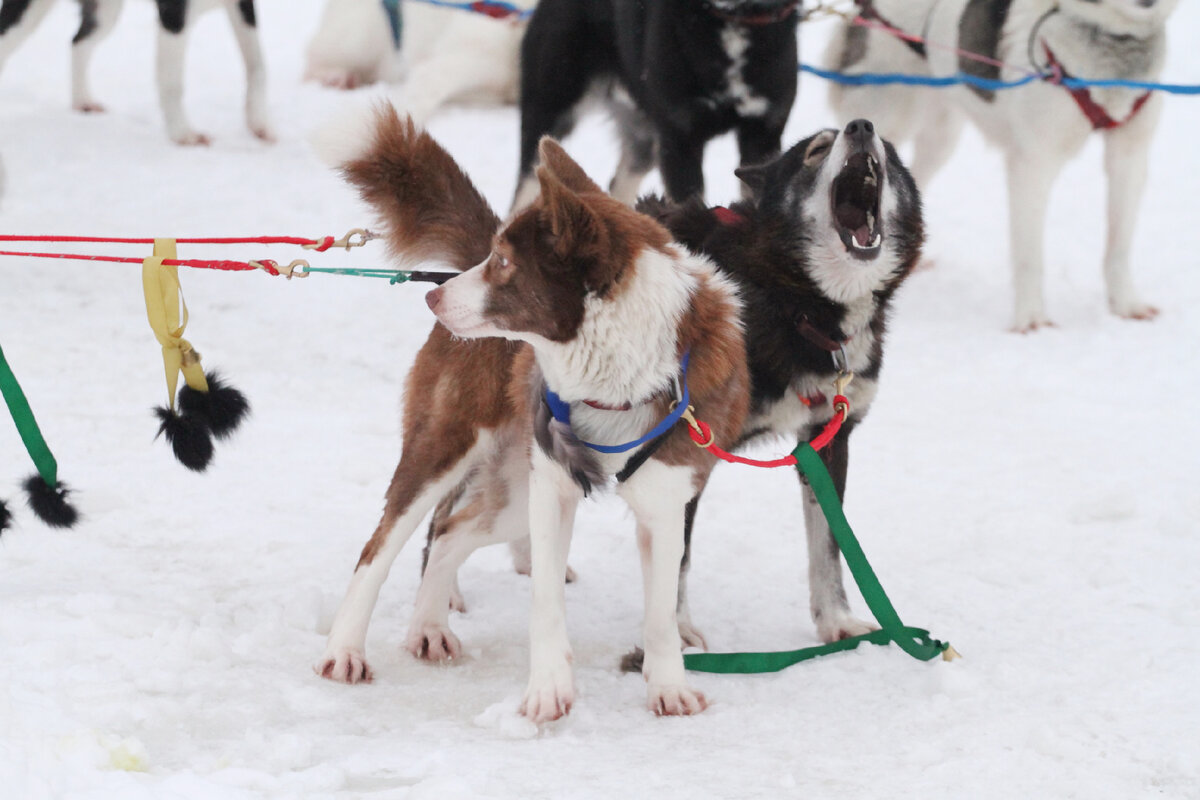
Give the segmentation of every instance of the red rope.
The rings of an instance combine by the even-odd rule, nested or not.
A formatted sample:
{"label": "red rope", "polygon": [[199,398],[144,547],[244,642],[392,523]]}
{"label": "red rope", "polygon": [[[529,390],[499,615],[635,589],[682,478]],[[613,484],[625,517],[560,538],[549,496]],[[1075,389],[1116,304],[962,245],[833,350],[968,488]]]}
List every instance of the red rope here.
{"label": "red rope", "polygon": [[[161,262],[166,265],[227,271],[248,271],[260,268],[247,262],[223,260],[165,259]],[[145,258],[67,254],[0,251],[0,256],[9,256],[39,258],[50,258],[137,264],[143,263]],[[263,260],[258,262],[266,272],[276,276],[280,274],[271,260]]]}
{"label": "red rope", "polygon": [[[323,252],[333,245],[335,238],[329,235],[319,240],[297,237],[277,237],[265,236],[236,238],[230,237],[202,238],[178,238],[173,240],[181,244],[272,244],[315,245],[318,252]],[[0,241],[9,242],[48,242],[73,243],[154,244],[156,240],[152,238],[130,238],[44,235],[38,236],[0,235]]]}
{"label": "red rope", "polygon": [[1030,75],[1038,74],[1028,69],[991,58],[987,56],[952,46],[931,42],[921,36],[911,34],[884,22],[880,20],[874,20],[858,15],[853,19],[852,24],[885,32],[905,41],[931,48],[950,52],[967,59],[1004,69],[1012,69]]}
{"label": "red rope", "polygon": [[[711,427],[702,421],[696,419],[696,427],[689,424],[688,431],[694,442],[724,461],[762,468],[775,468],[787,466],[796,466],[797,462],[795,455],[789,455],[779,459],[767,461],[746,458],[734,455],[716,446],[712,441]],[[845,420],[846,410],[849,406],[846,397],[839,395],[834,398],[833,407],[838,410],[822,431],[823,432],[809,443],[815,451],[819,451],[828,445],[840,430]]]}

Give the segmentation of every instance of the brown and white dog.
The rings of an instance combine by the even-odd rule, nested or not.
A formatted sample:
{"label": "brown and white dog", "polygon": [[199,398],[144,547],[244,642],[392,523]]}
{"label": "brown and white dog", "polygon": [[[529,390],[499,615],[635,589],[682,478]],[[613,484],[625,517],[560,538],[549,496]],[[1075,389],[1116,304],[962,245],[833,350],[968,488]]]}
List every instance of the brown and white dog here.
{"label": "brown and white dog", "polygon": [[[707,259],[687,252],[663,227],[603,193],[552,139],[541,142],[538,200],[503,225],[450,156],[428,135],[386,108],[374,116],[367,141],[333,156],[347,178],[383,216],[390,248],[404,261],[436,261],[466,271],[429,293],[428,303],[439,319],[410,371],[406,385],[402,457],[392,479],[382,520],[363,551],[316,671],[327,678],[352,684],[372,678],[364,653],[367,623],[391,564],[422,518],[439,505],[442,530],[418,598],[413,631],[428,658],[457,655],[460,646],[446,624],[454,571],[479,545],[530,537],[532,564],[531,673],[521,712],[538,722],[567,714],[574,700],[570,645],[566,634],[564,583],[575,506],[591,489],[617,477],[617,492],[634,511],[645,586],[644,669],[650,709],[661,714],[692,714],[706,707],[704,696],[686,685],[675,606],[686,519],[716,462],[691,442],[683,424],[626,453],[601,453],[584,442],[615,444],[640,439],[668,416],[683,387],[721,440],[736,440],[748,409],[749,381],[736,292]],[[547,391],[569,407],[569,423],[554,417]]]}

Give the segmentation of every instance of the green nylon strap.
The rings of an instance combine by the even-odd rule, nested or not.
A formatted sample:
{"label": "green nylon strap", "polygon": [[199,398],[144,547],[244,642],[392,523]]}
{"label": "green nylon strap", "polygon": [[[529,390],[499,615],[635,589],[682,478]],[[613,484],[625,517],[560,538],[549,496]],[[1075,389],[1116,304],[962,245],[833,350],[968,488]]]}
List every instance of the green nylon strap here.
{"label": "green nylon strap", "polygon": [[57,463],[40,431],[26,397],[0,348],[0,393],[2,393],[22,440],[40,475],[48,486],[53,487],[57,486]]}
{"label": "green nylon strap", "polygon": [[389,280],[391,284],[403,283],[409,280],[411,274],[406,271],[378,269],[330,268],[306,267],[302,268],[304,273],[319,273],[365,277],[385,278]]}
{"label": "green nylon strap", "polygon": [[832,480],[821,458],[808,442],[798,444],[793,453],[797,460],[797,468],[809,483],[829,524],[832,535],[844,554],[846,562],[869,608],[881,626],[881,630],[829,644],[790,651],[749,653],[704,653],[684,654],[685,668],[695,671],[729,674],[746,674],[776,672],[797,663],[828,654],[854,649],[863,642],[884,645],[894,642],[908,654],[922,661],[931,660],[949,649],[949,644],[930,637],[928,631],[903,624],[868,561],[845,517]]}

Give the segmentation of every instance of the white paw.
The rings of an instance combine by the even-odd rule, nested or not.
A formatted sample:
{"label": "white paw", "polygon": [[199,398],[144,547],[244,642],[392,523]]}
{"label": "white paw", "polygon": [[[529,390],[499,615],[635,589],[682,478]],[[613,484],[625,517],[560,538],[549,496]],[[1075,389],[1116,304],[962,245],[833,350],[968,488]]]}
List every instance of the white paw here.
{"label": "white paw", "polygon": [[647,707],[658,716],[681,716],[697,714],[705,710],[708,705],[706,698],[702,693],[681,685],[663,685],[649,684],[647,692]]}
{"label": "white paw", "polygon": [[1110,302],[1110,309],[1116,315],[1126,319],[1145,321],[1153,320],[1160,314],[1159,309],[1153,306],[1134,299],[1130,301],[1116,302]]}
{"label": "white paw", "polygon": [[684,648],[691,647],[699,648],[706,651],[708,650],[705,638],[699,630],[689,621],[685,621],[681,619],[678,623],[678,628],[681,640]]}
{"label": "white paw", "polygon": [[819,639],[825,643],[830,643],[867,634],[879,629],[877,625],[860,620],[850,614],[834,615],[830,620],[820,622],[817,626]]}
{"label": "white paw", "polygon": [[461,643],[448,627],[435,623],[413,624],[408,634],[405,645],[406,649],[416,658],[433,662],[441,662],[452,661],[460,657],[462,653]]}
{"label": "white paw", "polygon": [[1034,332],[1040,329],[1053,328],[1058,327],[1049,318],[1043,315],[1029,316],[1018,315],[1011,329],[1013,333],[1028,334]]}
{"label": "white paw", "polygon": [[86,101],[78,101],[73,104],[73,109],[80,112],[87,113],[102,113],[106,111],[105,107],[96,101],[88,100]]}
{"label": "white paw", "polygon": [[350,684],[356,684],[362,682],[372,682],[373,674],[365,658],[364,652],[357,648],[334,648],[327,650],[322,659],[314,667],[314,671],[321,677],[338,682]]}
{"label": "white paw", "polygon": [[559,719],[571,710],[575,697],[572,672],[568,662],[564,659],[558,667],[551,669],[542,669],[532,674],[520,707],[520,713],[535,723],[547,722]]}
{"label": "white paw", "polygon": [[187,130],[171,137],[174,142],[183,146],[209,146],[212,141],[208,135],[189,130]]}
{"label": "white paw", "polygon": [[273,132],[269,126],[265,125],[258,125],[256,126],[251,126],[250,129],[253,135],[260,140],[266,143],[275,143],[277,140]]}

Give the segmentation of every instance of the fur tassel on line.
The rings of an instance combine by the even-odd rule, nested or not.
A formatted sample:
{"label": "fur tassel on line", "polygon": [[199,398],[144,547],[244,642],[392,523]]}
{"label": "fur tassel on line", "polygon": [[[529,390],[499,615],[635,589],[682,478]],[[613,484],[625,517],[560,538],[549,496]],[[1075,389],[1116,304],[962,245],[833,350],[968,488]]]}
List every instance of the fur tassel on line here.
{"label": "fur tassel on line", "polygon": [[0,499],[0,534],[11,525],[12,516],[4,501]]}
{"label": "fur tassel on line", "polygon": [[48,485],[37,473],[26,480],[24,487],[28,496],[28,503],[38,518],[51,527],[70,528],[78,521],[79,513],[68,501],[70,490],[60,481],[53,486]]}
{"label": "fur tassel on line", "polygon": [[171,446],[177,460],[187,468],[197,472],[206,470],[212,458],[214,450],[210,429],[204,420],[190,415],[181,415],[166,407],[156,407],[154,410],[160,420],[158,435],[163,435]]}
{"label": "fur tassel on line", "polygon": [[200,392],[186,385],[179,391],[178,402],[181,414],[203,420],[213,436],[219,439],[226,439],[235,431],[249,412],[249,404],[245,396],[238,390],[228,385],[218,372],[205,373],[209,388],[208,392]]}

